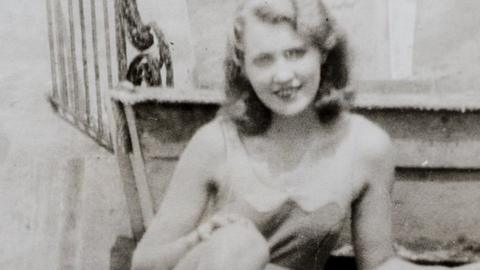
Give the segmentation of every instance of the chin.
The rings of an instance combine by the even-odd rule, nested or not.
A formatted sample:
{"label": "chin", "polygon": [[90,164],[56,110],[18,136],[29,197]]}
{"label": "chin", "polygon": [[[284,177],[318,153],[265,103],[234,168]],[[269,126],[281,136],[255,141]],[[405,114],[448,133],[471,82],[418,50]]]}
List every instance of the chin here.
{"label": "chin", "polygon": [[314,98],[305,98],[299,97],[293,102],[281,102],[274,104],[271,105],[273,106],[268,106],[273,113],[283,116],[295,116],[304,112],[309,108],[312,103],[313,99]]}
{"label": "chin", "polygon": [[303,106],[294,105],[290,106],[285,106],[282,108],[271,108],[272,112],[278,115],[283,116],[287,116],[285,117],[291,116],[295,116],[302,113],[303,112],[307,109],[307,106]]}

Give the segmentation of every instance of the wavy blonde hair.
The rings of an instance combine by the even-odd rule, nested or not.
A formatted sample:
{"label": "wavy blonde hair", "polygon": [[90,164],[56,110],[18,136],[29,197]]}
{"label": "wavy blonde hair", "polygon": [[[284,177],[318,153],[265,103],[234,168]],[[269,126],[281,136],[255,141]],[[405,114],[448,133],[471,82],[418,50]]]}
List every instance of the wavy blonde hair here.
{"label": "wavy blonde hair", "polygon": [[327,123],[334,121],[344,109],[348,108],[352,97],[351,92],[344,91],[349,81],[349,61],[347,43],[344,35],[338,30],[334,21],[330,16],[325,6],[321,0],[244,0],[239,5],[234,16],[233,30],[229,36],[227,44],[227,53],[224,64],[226,84],[226,92],[229,99],[226,110],[241,132],[248,135],[260,135],[270,127],[272,112],[259,100],[244,71],[244,47],[243,40],[246,20],[256,18],[262,22],[274,24],[287,23],[308,42],[325,54],[327,59],[321,64],[321,78],[317,95],[314,101],[314,105],[320,122]]}

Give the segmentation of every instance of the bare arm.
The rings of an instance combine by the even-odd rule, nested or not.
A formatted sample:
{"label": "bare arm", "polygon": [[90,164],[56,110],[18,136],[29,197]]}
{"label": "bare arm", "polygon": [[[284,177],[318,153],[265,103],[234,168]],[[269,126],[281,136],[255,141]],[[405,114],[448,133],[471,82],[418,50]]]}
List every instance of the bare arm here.
{"label": "bare arm", "polygon": [[[394,257],[392,234],[391,213],[391,192],[393,184],[393,174],[394,170],[392,154],[392,148],[390,140],[387,135],[382,132],[375,132],[364,130],[365,138],[360,138],[363,146],[359,151],[361,155],[357,161],[360,165],[357,170],[361,177],[366,182],[359,198],[353,203],[352,212],[352,230],[355,252],[357,259],[357,263],[360,270],[372,270]],[[372,134],[374,138],[370,137]]]}
{"label": "bare arm", "polygon": [[368,135],[370,137],[364,145],[369,149],[363,149],[366,155],[361,163],[362,175],[366,180],[366,185],[361,195],[353,205],[352,226],[353,237],[358,266],[360,270],[444,270],[448,269],[465,270],[480,270],[480,263],[473,264],[452,268],[437,266],[423,266],[412,263],[402,259],[396,256],[393,249],[392,226],[391,216],[392,208],[391,192],[393,187],[394,170],[393,153],[393,149],[390,140],[386,134],[378,134],[378,136],[372,136]]}
{"label": "bare arm", "polygon": [[201,128],[194,136],[183,153],[178,163],[164,199],[160,208],[135,251],[132,263],[133,269],[170,269],[200,240],[190,233],[196,227],[204,212],[208,201],[208,186],[213,177],[214,173],[224,154],[223,138],[217,123],[211,123]]}

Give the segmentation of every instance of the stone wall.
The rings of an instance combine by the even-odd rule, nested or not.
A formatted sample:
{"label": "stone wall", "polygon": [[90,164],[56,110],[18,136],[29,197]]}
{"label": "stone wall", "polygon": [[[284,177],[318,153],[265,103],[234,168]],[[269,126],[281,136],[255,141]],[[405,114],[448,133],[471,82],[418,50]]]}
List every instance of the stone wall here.
{"label": "stone wall", "polygon": [[[391,79],[450,80],[452,85],[461,86],[462,91],[470,91],[477,86],[480,70],[479,59],[480,33],[477,26],[479,22],[476,12],[480,7],[480,2],[472,0],[445,0],[437,1],[431,0],[405,1],[387,0],[359,1],[355,0],[325,0],[339,24],[348,35],[353,53],[353,72],[357,80],[387,80]],[[168,37],[174,39],[178,58],[176,62],[188,66],[194,62],[192,69],[182,73],[186,75],[185,80],[194,79],[197,86],[206,87],[221,88],[223,82],[222,63],[224,54],[226,33],[229,29],[232,11],[237,0],[210,0],[206,1],[190,0],[186,1],[154,0],[139,1],[141,13],[152,19],[156,18],[163,25]]]}

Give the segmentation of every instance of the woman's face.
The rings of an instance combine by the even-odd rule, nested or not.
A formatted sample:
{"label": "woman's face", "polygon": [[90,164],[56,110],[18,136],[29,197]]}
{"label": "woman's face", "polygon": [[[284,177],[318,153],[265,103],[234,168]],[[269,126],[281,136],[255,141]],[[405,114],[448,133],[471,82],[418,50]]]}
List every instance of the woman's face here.
{"label": "woman's face", "polygon": [[321,68],[322,56],[319,50],[309,44],[287,23],[271,24],[250,19],[246,22],[244,33],[244,48],[245,72],[255,92],[261,101],[275,113],[285,116],[295,115],[307,109],[311,104],[317,93],[321,76],[320,72]]}

